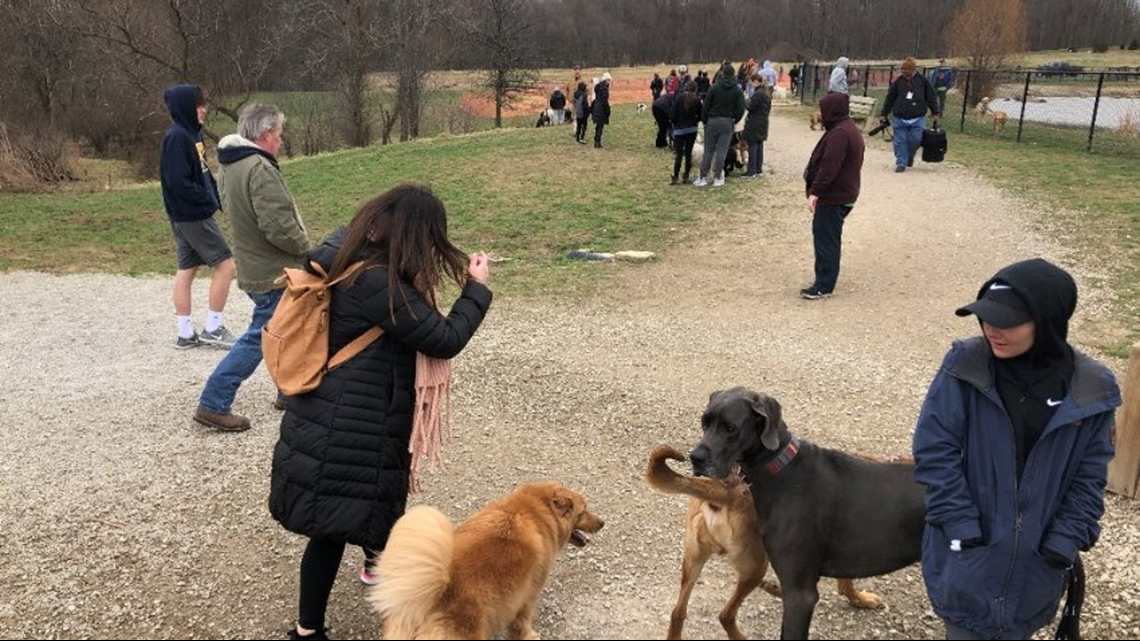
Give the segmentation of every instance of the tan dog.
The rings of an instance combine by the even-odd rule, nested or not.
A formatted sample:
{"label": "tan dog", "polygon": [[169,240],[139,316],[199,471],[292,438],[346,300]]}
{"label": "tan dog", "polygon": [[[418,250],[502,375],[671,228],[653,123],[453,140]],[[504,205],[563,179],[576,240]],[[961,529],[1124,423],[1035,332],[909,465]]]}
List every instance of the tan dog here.
{"label": "tan dog", "polygon": [[377,566],[379,582],[366,597],[384,620],[384,639],[486,639],[501,633],[512,639],[538,639],[531,623],[536,604],[558,553],[570,542],[581,548],[605,523],[588,509],[583,496],[554,482],[519,485],[513,493],[486,505],[452,531],[452,524],[440,511],[428,506],[415,506],[397,521]]}
{"label": "tan dog", "polygon": [[999,110],[991,110],[991,114],[993,122],[993,127],[995,132],[999,132],[1004,131],[1004,128],[1008,120],[1008,115],[1005,111]]}
{"label": "tan dog", "polygon": [[810,114],[809,119],[810,129],[814,131],[817,125],[822,125],[822,113],[817,111]]}
{"label": "tan dog", "polygon": [[[652,451],[645,476],[648,484],[661,492],[691,495],[685,518],[685,540],[680,594],[672,612],[667,639],[680,639],[687,614],[687,604],[704,565],[713,554],[725,556],[737,573],[737,583],[733,593],[719,614],[719,619],[730,639],[746,639],[736,623],[737,613],[745,598],[758,587],[777,597],[781,596],[780,586],[764,579],[769,564],[755,507],[747,485],[737,474],[723,480],[680,475],[667,465],[667,459],[684,461],[688,458],[670,446],[662,445]],[[838,590],[852,605],[862,608],[879,608],[882,601],[873,593],[856,590],[851,579],[837,579]]]}
{"label": "tan dog", "polygon": [[976,116],[979,120],[985,117],[988,111],[989,97],[983,97],[977,104],[974,111]]}

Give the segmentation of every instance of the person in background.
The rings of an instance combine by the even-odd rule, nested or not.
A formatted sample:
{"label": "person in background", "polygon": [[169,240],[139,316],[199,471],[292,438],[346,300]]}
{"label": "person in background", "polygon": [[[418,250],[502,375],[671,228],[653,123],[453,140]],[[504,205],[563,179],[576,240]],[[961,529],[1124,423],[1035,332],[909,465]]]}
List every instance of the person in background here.
{"label": "person in background", "polygon": [[551,110],[551,125],[562,125],[565,121],[565,109],[567,101],[565,95],[557,84],[554,88],[549,100],[549,106]]}
{"label": "person in background", "polygon": [[936,124],[940,114],[934,88],[924,76],[916,73],[917,65],[914,57],[907,57],[901,64],[901,75],[891,83],[884,101],[880,120],[881,124],[886,124],[889,114],[894,136],[892,141],[895,158],[896,172],[903,172],[914,163],[915,156],[922,140],[922,132],[925,127],[925,115],[929,109]]}
{"label": "person in background", "polygon": [[[285,267],[300,267],[309,249],[307,232],[279,169],[277,158],[284,137],[285,115],[275,106],[253,103],[242,109],[237,125],[237,133],[224,137],[219,143],[221,198],[233,234],[239,288],[245,291],[254,304],[251,321],[246,331],[213,370],[202,391],[193,419],[199,424],[225,432],[239,432],[250,428],[249,418],[230,412],[240,385],[253,374],[262,360],[262,329],[272,316],[284,291],[284,284],[277,282]],[[286,401],[279,393],[273,404],[282,410]]]}
{"label": "person in background", "polygon": [[[670,185],[687,184],[691,173],[693,150],[702,114],[702,103],[696,94],[697,90],[697,83],[691,80],[685,87],[683,94],[675,96],[671,117],[671,124],[673,128],[674,148],[675,156]],[[679,178],[682,161],[684,161],[684,172],[683,177]]]}
{"label": "person in background", "polygon": [[[238,338],[224,327],[224,311],[235,269],[232,253],[214,216],[220,205],[216,183],[205,160],[205,148],[202,133],[207,111],[202,91],[197,85],[181,84],[167,88],[164,93],[164,100],[172,122],[163,139],[160,160],[160,181],[164,207],[170,222],[176,250],[177,269],[173,287],[173,297],[177,326],[176,349],[187,349],[208,343],[229,350]],[[206,264],[213,269],[205,324],[202,332],[195,331],[192,315],[192,284],[199,268]]]}
{"label": "person in background", "polygon": [[756,72],[750,81],[752,85],[753,92],[747,103],[747,116],[743,132],[743,137],[748,146],[748,164],[744,177],[749,178],[763,175],[763,155],[764,143],[768,134],[770,113],[772,104],[771,91],[761,73]]}
{"label": "person in background", "polygon": [[842,56],[837,59],[837,62],[831,73],[829,80],[828,90],[829,94],[834,92],[848,94],[848,89],[847,70],[849,63],[848,58]]}
{"label": "person in background", "polygon": [[656,99],[652,104],[652,111],[657,127],[657,131],[655,141],[655,147],[659,149],[664,149],[669,147],[670,136],[669,135],[671,116],[674,100],[676,94],[670,92],[666,92]]}
{"label": "person in background", "polygon": [[829,93],[819,101],[825,132],[815,147],[804,173],[807,206],[813,216],[812,227],[815,261],[815,277],[813,283],[799,292],[802,299],[815,300],[831,297],[839,276],[843,224],[853,209],[859,195],[865,147],[861,132],[849,117],[849,96],[844,93]]}
{"label": "person in background", "polygon": [[707,185],[711,167],[714,188],[725,185],[723,168],[735,126],[745,112],[746,106],[743,92],[736,82],[735,73],[730,62],[725,61],[722,66],[703,106],[702,121],[705,126],[704,152],[700,166],[700,174],[693,184],[697,186]]}
{"label": "person in background", "polygon": [[765,60],[762,65],[761,69],[759,71],[760,75],[764,78],[765,85],[770,91],[776,87],[778,80],[778,76],[773,64],[770,60]]}
{"label": "person in background", "polygon": [[[449,240],[446,208],[426,187],[401,184],[361,205],[347,227],[336,231],[309,255],[334,279],[360,260],[366,267],[333,288],[329,313],[329,353],[335,353],[375,325],[384,333],[350,360],[326,375],[316,390],[290,398],[273,453],[268,505],[271,514],[285,529],[309,538],[301,559],[298,617],[290,639],[326,639],[325,621],[329,596],[337,576],[346,545],[357,545],[367,550],[360,578],[365,583],[375,582],[370,564],[384,548],[394,523],[404,513],[410,486],[425,455],[442,454],[422,451],[421,442],[434,442],[443,419],[437,412],[446,405],[451,360],[465,348],[483,321],[492,301],[487,255],[479,253],[466,256]],[[459,285],[459,295],[447,315],[439,310],[436,289],[446,278]]]}
{"label": "person in background", "polygon": [[664,88],[664,82],[656,72],[652,79],[649,86],[651,90],[652,98],[655,102],[661,95]]}
{"label": "person in background", "polygon": [[1112,434],[1121,396],[1112,370],[1068,344],[1068,326],[1077,305],[1077,286],[1068,272],[1038,257],[1007,265],[982,284],[975,301],[955,311],[958,316],[976,315],[981,335],[953,342],[928,390],[913,436],[916,481],[925,487],[926,525],[922,543],[922,570],[928,596],[936,614],[944,621],[947,639],[1030,639],[1054,618],[1066,581],[1066,570],[1099,540],[1109,462],[1115,455]]}
{"label": "person in background", "polygon": [[592,115],[595,126],[594,135],[594,148],[603,148],[602,139],[604,127],[608,123],[611,112],[609,101],[609,91],[612,78],[611,74],[607,71],[603,75],[600,83],[595,86],[595,95],[591,110]]}
{"label": "person in background", "polygon": [[590,111],[589,93],[585,82],[579,82],[573,98],[573,112],[575,120],[575,141],[585,146],[586,142],[585,138]]}
{"label": "person in background", "polygon": [[679,87],[679,80],[676,69],[671,69],[669,75],[665,80],[665,92],[676,93]]}
{"label": "person in background", "polygon": [[939,114],[944,114],[946,98],[949,90],[954,88],[956,81],[956,71],[952,66],[947,66],[945,58],[940,58],[938,67],[936,67],[932,74],[932,84],[937,96]]}
{"label": "person in background", "polygon": [[696,80],[695,80],[697,88],[697,96],[703,103],[707,96],[711,87],[711,83],[707,73],[707,71],[699,71]]}

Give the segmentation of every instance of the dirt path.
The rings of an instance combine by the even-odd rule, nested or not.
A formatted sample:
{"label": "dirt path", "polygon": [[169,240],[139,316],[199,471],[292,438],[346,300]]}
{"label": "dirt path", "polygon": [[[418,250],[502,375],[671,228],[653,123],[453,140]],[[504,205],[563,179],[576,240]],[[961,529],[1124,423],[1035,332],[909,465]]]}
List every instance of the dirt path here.
{"label": "dirt path", "polygon": [[[922,166],[898,176],[884,147],[868,150],[862,198],[845,228],[843,268],[835,298],[807,303],[795,295],[811,278],[810,219],[800,193],[800,172],[815,139],[803,122],[773,118],[767,179],[726,186],[740,196],[738,211],[687,229],[687,240],[651,266],[597,266],[621,271],[621,287],[585,304],[498,302],[480,335],[457,362],[455,397],[457,435],[447,473],[430,475],[420,500],[459,519],[520,481],[554,477],[582,491],[608,524],[590,547],[562,554],[540,606],[537,628],[545,638],[660,638],[679,583],[682,500],[647,490],[639,477],[649,448],[664,441],[685,448],[696,439],[699,415],[710,391],[740,383],[762,389],[782,400],[785,418],[795,433],[824,445],[881,454],[905,453],[926,386],[951,339],[977,331],[974,324],[951,314],[996,267],[1019,258],[1041,254],[1073,269],[1083,290],[1080,314],[1071,334],[1079,344],[1105,303],[1096,283],[1106,268],[1064,251],[1053,230],[1031,228],[1026,207],[953,165]],[[256,428],[239,436],[202,432],[188,420],[201,384],[220,354],[204,349],[177,354],[169,343],[168,279],[16,273],[0,278],[0,297],[11,302],[0,324],[0,360],[9,372],[0,400],[0,503],[5,518],[0,523],[0,636],[7,638],[279,638],[294,618],[301,539],[280,529],[265,510],[270,449],[276,437],[270,382],[259,373],[241,390],[235,410],[250,415]],[[1087,557],[1086,638],[1140,638],[1140,505],[1111,497],[1101,544]],[[815,638],[941,638],[942,631],[926,603],[920,573],[914,568],[860,583],[882,595],[888,607],[876,612],[853,611],[824,585],[813,631]],[[328,618],[336,638],[378,638],[379,627],[363,603],[355,572],[361,553],[351,550],[333,595]],[[693,596],[687,637],[723,639],[716,615],[733,581],[726,565],[713,561]],[[765,595],[753,595],[742,610],[742,628],[759,639],[778,636],[779,603]],[[249,301],[231,296],[231,325],[248,321]]]}

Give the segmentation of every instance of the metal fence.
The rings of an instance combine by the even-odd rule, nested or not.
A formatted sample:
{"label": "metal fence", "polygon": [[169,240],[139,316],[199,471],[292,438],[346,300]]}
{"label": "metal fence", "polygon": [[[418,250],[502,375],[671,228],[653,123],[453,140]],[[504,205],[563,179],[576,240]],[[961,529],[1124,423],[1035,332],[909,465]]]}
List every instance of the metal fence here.
{"label": "metal fence", "polygon": [[[1047,144],[1081,148],[1092,152],[1140,158],[1140,67],[1089,72],[1066,66],[1045,65],[1034,69],[1010,69],[991,71],[957,70],[955,87],[947,93],[943,126],[974,135],[986,135],[1028,144]],[[876,97],[875,115],[879,114],[890,83],[900,74],[898,65],[868,65],[851,65],[848,70],[849,94]],[[802,104],[811,104],[826,94],[832,65],[807,63],[803,68],[795,95]],[[932,79],[934,67],[921,67],[920,72]],[[985,109],[979,105],[987,97]]]}

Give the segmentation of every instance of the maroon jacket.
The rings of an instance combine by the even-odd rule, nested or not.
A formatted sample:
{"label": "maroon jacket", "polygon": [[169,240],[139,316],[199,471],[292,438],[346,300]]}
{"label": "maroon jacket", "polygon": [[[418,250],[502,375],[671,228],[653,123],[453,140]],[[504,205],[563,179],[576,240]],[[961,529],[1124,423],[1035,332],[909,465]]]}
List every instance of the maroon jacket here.
{"label": "maroon jacket", "polygon": [[860,131],[849,117],[849,99],[847,94],[832,92],[819,101],[825,133],[814,149],[804,174],[806,195],[817,195],[819,205],[840,205],[856,203],[860,189],[860,179],[865,147]]}

